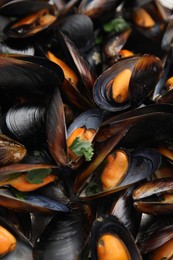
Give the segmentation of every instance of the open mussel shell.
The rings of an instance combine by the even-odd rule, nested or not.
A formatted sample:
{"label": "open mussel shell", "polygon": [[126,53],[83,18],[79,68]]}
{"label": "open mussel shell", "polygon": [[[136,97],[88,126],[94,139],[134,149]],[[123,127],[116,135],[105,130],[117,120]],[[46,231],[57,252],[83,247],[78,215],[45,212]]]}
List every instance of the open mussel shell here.
{"label": "open mussel shell", "polygon": [[83,249],[85,246],[89,237],[90,227],[91,229],[92,219],[93,219],[90,207],[84,204],[80,206],[80,211],[78,207],[73,207],[73,211],[66,215],[55,215],[50,222],[38,240],[35,245],[33,254],[35,259],[46,259],[50,258],[53,260],[57,259],[62,260],[66,259],[67,260],[79,259]]}
{"label": "open mussel shell", "polygon": [[[10,260],[11,259],[15,260],[19,259],[24,260],[31,260],[33,259],[32,252],[32,246],[28,239],[17,230],[16,227],[11,224],[8,223],[7,220],[1,217],[0,218],[0,224],[1,228],[3,228],[13,236],[13,240],[15,241],[15,247],[13,251],[9,252],[8,252],[3,256],[1,255],[0,257],[6,260]],[[5,244],[6,239],[6,237],[5,239],[1,241],[1,244],[2,242],[1,247],[4,242]],[[1,238],[3,239],[3,237]]]}
{"label": "open mussel shell", "polygon": [[1,181],[8,178],[13,177],[14,174],[14,178],[16,177],[15,174],[20,174],[25,173],[29,171],[39,170],[44,169],[49,169],[52,171],[49,173],[57,174],[57,166],[52,165],[48,164],[32,164],[16,163],[17,164],[12,164],[7,166],[1,167],[0,168],[0,181]]}
{"label": "open mussel shell", "polygon": [[124,59],[118,61],[112,66],[101,74],[96,81],[93,88],[93,96],[96,103],[99,107],[108,111],[116,112],[117,111],[122,111],[128,108],[132,107],[136,107],[142,104],[145,99],[153,90],[159,79],[161,75],[162,70],[162,66],[161,62],[157,57],[150,55],[146,55],[142,56],[135,56]]}
{"label": "open mussel shell", "polygon": [[8,37],[9,38],[21,39],[31,37],[48,29],[53,25],[57,18],[56,16],[50,13],[49,9],[45,9],[47,8],[43,9],[42,9],[36,12],[17,21],[11,23],[7,25],[4,29],[4,35]]}
{"label": "open mussel shell", "polygon": [[111,59],[111,64],[112,64],[116,63],[114,62],[121,58],[121,54],[119,53],[127,41],[132,31],[129,27],[128,29],[127,29],[123,31],[110,36],[105,42],[103,47],[103,51],[107,58],[110,59]]}
{"label": "open mussel shell", "polygon": [[32,144],[35,144],[42,143],[44,139],[45,135],[45,108],[43,105],[31,104],[20,104],[22,105],[17,105],[9,109],[5,115],[3,117],[1,121],[1,131],[5,134],[7,134],[20,141],[23,143],[30,144],[32,138]]}
{"label": "open mussel shell", "polygon": [[128,8],[123,11],[126,12],[126,18],[129,19],[135,28],[137,30],[148,38],[161,41],[161,39],[166,26],[167,21],[164,21],[167,19],[164,17],[162,17],[163,12],[162,11],[163,7],[158,3],[156,5],[154,1],[145,2],[141,5],[142,4],[137,4],[137,6],[135,6],[136,3],[132,2],[133,7]]}
{"label": "open mussel shell", "polygon": [[74,130],[78,128],[83,127],[88,130],[91,129],[93,129],[95,131],[95,135],[99,129],[100,126],[102,121],[103,115],[102,111],[101,110],[97,108],[92,108],[94,109],[87,110],[87,111],[82,113],[77,117],[76,118],[69,127],[67,131],[67,138],[71,135]]}
{"label": "open mussel shell", "polygon": [[[79,195],[81,199],[92,199],[97,197],[101,197],[124,189],[151,176],[154,172],[161,164],[161,156],[157,151],[153,149],[145,148],[146,149],[137,150],[133,152],[129,153],[124,150],[115,150],[116,155],[114,161],[120,161],[121,165],[120,169],[118,169],[118,166],[115,166],[110,157],[114,156],[113,151],[105,157],[103,162],[94,169],[96,170],[92,172],[88,170],[91,169],[92,161],[90,166],[80,174],[76,182],[77,186],[78,185],[77,181],[79,181],[81,176],[87,173],[89,177],[81,186],[78,191],[79,191]],[[121,177],[121,173],[122,175],[121,179],[119,179],[119,174]],[[117,171],[119,173],[117,177],[116,176]],[[124,155],[126,157],[124,160]],[[75,183],[74,188],[75,190]]]}
{"label": "open mussel shell", "polygon": [[48,109],[46,123],[48,143],[49,150],[52,156],[56,162],[62,166],[67,166],[70,162],[69,158],[68,157],[67,142],[67,138],[71,135],[74,130],[78,128],[92,129],[95,133],[93,136],[94,137],[98,130],[100,126],[102,119],[102,112],[98,109],[92,109],[83,113],[76,118],[73,123],[69,126],[68,133],[67,133],[65,120],[63,104],[62,101],[61,96],[58,89],[57,89],[52,98],[52,100]]}
{"label": "open mussel shell", "polygon": [[[44,213],[51,214],[58,211],[68,212],[69,210],[68,204],[67,200],[58,199],[59,195],[56,195],[56,199],[49,196],[42,191],[42,193],[38,193],[34,190],[44,185],[44,180],[40,180],[39,183],[35,178],[35,181],[30,180],[26,179],[21,186],[20,181],[17,178],[26,174],[30,174],[31,172],[34,176],[39,178],[40,174],[43,176],[44,172],[45,173],[57,174],[57,167],[49,165],[43,164],[16,164],[0,168],[1,171],[0,176],[1,185],[0,196],[0,205],[15,210],[19,211],[32,212],[40,212]],[[17,179],[17,187],[14,183],[15,179]],[[31,186],[35,188],[33,190]]]}
{"label": "open mussel shell", "polygon": [[[134,241],[132,236],[121,221],[116,217],[112,215],[103,215],[96,219],[93,225],[91,232],[91,259],[94,260],[103,259],[98,257],[99,249],[98,249],[100,245],[100,256],[101,254],[101,249],[106,258],[106,254],[107,246],[109,247],[110,246],[106,244],[106,236],[104,240],[104,236],[107,235],[113,239],[114,237],[117,241],[114,244],[115,248],[111,248],[107,249],[111,252],[111,256],[114,257],[115,255],[115,259],[121,259],[121,254],[125,253],[123,254],[127,257],[123,259],[130,259],[141,260],[142,258],[138,249]],[[121,245],[121,250],[123,248],[118,258],[116,258],[116,250],[120,250],[120,243]],[[116,243],[118,243],[119,245],[118,247]]]}
{"label": "open mussel shell", "polygon": [[15,97],[44,97],[53,93],[54,88],[59,86],[63,82],[64,78],[63,72],[59,66],[52,62],[43,58],[30,56],[18,55],[7,56],[3,55],[5,56],[0,56],[0,91],[4,92]]}
{"label": "open mussel shell", "polygon": [[3,166],[11,164],[20,162],[23,159],[27,152],[25,147],[21,144],[14,140],[2,134],[0,134],[0,165]]}
{"label": "open mussel shell", "polygon": [[141,185],[133,192],[134,206],[135,206],[137,210],[144,213],[157,215],[158,214],[172,214],[173,212],[172,194],[173,184],[173,179],[172,177],[168,177],[166,178],[159,178],[159,179],[148,182],[145,183]]}
{"label": "open mussel shell", "polygon": [[[3,207],[17,211],[30,213],[31,212],[36,213],[47,214],[51,215],[56,213],[58,212],[62,212],[66,213],[70,211],[70,207],[63,203],[53,199],[48,198],[45,196],[41,195],[36,192],[18,194],[20,198],[17,198],[14,194],[14,190],[10,191],[12,190],[5,188],[1,188],[0,191],[0,205]],[[15,194],[17,194],[16,191]]]}

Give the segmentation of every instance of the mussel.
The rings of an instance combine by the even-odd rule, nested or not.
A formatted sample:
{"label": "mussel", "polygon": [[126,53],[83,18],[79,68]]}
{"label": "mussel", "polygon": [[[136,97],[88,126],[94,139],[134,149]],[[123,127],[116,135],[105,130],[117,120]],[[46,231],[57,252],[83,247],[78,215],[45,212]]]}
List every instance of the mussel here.
{"label": "mussel", "polygon": [[13,259],[16,260],[20,258],[22,260],[26,259],[27,260],[31,260],[33,259],[32,254],[32,245],[29,241],[24,235],[5,219],[1,217],[0,218],[0,238],[1,244],[0,257],[7,260]]}
{"label": "mussel", "polygon": [[172,179],[171,177],[168,177],[164,178],[159,178],[158,180],[154,180],[150,182],[147,182],[139,186],[133,193],[134,205],[139,211],[149,214],[156,214],[154,215],[160,214],[158,215],[165,214],[172,214],[172,205],[173,207],[172,200]]}
{"label": "mussel", "polygon": [[122,223],[117,217],[110,215],[103,215],[96,219],[93,225],[91,233],[91,257],[93,260],[112,259],[123,259],[127,260],[136,259],[142,259],[142,258],[138,249],[131,235]]}
{"label": "mussel", "polygon": [[157,57],[149,55],[145,55],[143,56],[137,56],[131,57],[121,60],[117,62],[111,67],[105,71],[103,73],[96,81],[94,85],[93,92],[93,96],[96,103],[99,107],[108,111],[114,112],[118,111],[122,111],[128,108],[134,107],[138,107],[147,97],[147,96],[153,92],[154,88],[160,77],[162,72],[162,66],[161,62]]}

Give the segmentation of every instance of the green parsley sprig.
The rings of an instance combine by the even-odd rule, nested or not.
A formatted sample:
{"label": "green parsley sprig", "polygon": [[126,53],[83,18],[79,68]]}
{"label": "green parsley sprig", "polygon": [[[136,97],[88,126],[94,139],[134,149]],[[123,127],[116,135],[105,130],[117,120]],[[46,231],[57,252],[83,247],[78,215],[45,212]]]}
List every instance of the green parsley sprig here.
{"label": "green parsley sprig", "polygon": [[75,139],[69,148],[70,150],[78,156],[84,156],[86,161],[90,161],[92,158],[94,154],[94,150],[92,146],[92,143],[88,141],[84,140],[83,141],[80,137],[76,137]]}

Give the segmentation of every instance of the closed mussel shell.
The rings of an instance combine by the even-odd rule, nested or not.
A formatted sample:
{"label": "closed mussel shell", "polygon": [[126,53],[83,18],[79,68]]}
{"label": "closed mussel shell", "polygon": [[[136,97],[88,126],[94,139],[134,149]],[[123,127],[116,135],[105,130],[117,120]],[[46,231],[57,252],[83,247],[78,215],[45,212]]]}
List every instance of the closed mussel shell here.
{"label": "closed mussel shell", "polygon": [[[45,135],[45,108],[43,105],[37,104],[20,104],[22,105],[17,105],[9,109],[7,112],[3,117],[1,121],[1,131],[5,134],[7,134],[20,141],[27,144],[31,145],[42,143],[43,143]],[[31,137],[32,139],[32,144],[31,143]]]}
{"label": "closed mussel shell", "polygon": [[73,14],[63,19],[61,23],[59,24],[59,28],[64,34],[68,36],[69,40],[70,38],[72,42],[74,42],[78,49],[85,51],[93,45],[94,41],[94,29],[92,20],[87,16],[82,14]]}
{"label": "closed mussel shell", "polygon": [[142,258],[136,245],[130,233],[118,218],[112,215],[103,215],[96,219],[93,225],[91,232],[91,259],[94,260],[102,259],[106,259],[106,257],[112,257],[109,259],[129,259],[127,260],[133,259],[137,260],[142,259]]}
{"label": "closed mussel shell", "polygon": [[55,215],[42,234],[36,244],[34,250],[34,259],[41,259],[45,260],[49,258],[49,257],[53,260],[57,259],[62,260],[69,260],[80,259],[80,255],[88,239],[91,226],[92,222],[92,216],[90,206],[82,204],[84,205],[80,205],[80,211],[78,207],[73,207],[73,211],[66,215]]}
{"label": "closed mussel shell", "polygon": [[108,111],[116,112],[117,111],[122,111],[128,108],[132,107],[136,107],[140,105],[145,99],[153,90],[159,79],[161,75],[162,70],[162,66],[161,62],[157,57],[150,55],[146,55],[142,56],[136,56],[124,59],[117,62],[102,74],[96,81],[94,85],[93,92],[93,96],[96,103],[99,107]]}

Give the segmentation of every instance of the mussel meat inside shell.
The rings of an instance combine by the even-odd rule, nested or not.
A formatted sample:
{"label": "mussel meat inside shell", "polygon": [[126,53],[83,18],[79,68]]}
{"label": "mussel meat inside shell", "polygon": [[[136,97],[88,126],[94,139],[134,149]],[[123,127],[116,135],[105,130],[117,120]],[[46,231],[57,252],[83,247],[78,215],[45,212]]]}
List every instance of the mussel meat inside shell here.
{"label": "mussel meat inside shell", "polygon": [[142,259],[142,258],[136,245],[131,235],[126,228],[121,222],[118,218],[112,215],[103,215],[96,219],[93,225],[91,233],[91,252],[92,258],[93,260],[114,259],[120,260],[124,259],[127,260],[138,259],[138,260]]}
{"label": "mussel meat inside shell", "polygon": [[141,57],[137,56],[131,57],[118,61],[111,67],[102,73],[100,77],[96,81],[94,85],[93,92],[93,96],[96,103],[100,108],[110,111],[121,111],[126,109],[130,107],[136,107],[140,105],[151,92],[152,92],[160,77],[162,72],[162,66],[161,62],[157,57],[150,55],[145,55]]}

